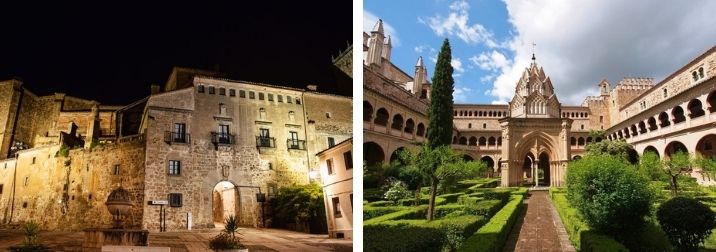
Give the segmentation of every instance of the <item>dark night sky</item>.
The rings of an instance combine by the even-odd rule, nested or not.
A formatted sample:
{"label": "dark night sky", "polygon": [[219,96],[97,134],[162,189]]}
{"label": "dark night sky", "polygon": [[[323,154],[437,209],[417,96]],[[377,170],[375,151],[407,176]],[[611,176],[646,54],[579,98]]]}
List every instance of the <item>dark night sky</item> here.
{"label": "dark night sky", "polygon": [[[329,1],[231,1],[232,5],[196,3],[189,5],[175,3],[168,5],[118,5],[58,4],[53,6],[37,3],[27,6],[11,6],[6,3],[0,4],[0,81],[19,76],[27,88],[40,95],[62,92],[78,97],[97,100],[104,104],[126,104],[149,95],[149,84],[164,84],[173,66],[179,66],[214,70],[218,64],[219,71],[227,73],[229,78],[302,88],[309,84],[319,84],[319,91],[351,96],[351,85],[337,85],[337,76],[331,65],[331,57],[347,47],[347,41],[352,41],[352,2],[343,0]],[[110,3],[102,0],[94,3]]]}

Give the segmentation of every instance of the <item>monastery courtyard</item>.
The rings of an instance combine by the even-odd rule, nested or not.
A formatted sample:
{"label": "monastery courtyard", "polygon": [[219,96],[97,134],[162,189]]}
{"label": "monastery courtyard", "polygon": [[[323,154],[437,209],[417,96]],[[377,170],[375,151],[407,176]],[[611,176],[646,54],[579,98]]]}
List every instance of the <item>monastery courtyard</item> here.
{"label": "monastery courtyard", "polygon": [[[252,251],[352,251],[352,240],[330,239],[326,235],[301,233],[285,230],[273,229],[241,228],[239,232],[242,242]],[[150,233],[148,241],[150,247],[170,247],[172,252],[191,251],[209,251],[208,246],[209,240],[219,233],[219,229],[206,229],[180,232],[154,232]],[[81,251],[82,242],[84,237],[82,232],[66,232],[41,232],[39,236],[40,241],[55,251]],[[9,246],[21,244],[24,238],[22,231],[16,230],[0,229],[0,251],[6,251]]]}

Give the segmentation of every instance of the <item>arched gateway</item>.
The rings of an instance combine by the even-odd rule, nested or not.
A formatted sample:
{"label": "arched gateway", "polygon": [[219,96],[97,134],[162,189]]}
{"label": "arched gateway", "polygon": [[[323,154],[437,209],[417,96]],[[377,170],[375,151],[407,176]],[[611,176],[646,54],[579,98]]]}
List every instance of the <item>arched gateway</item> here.
{"label": "arched gateway", "polygon": [[502,186],[538,185],[543,186],[564,186],[564,176],[567,164],[570,159],[570,131],[573,120],[569,118],[561,116],[560,106],[549,78],[545,75],[543,70],[533,62],[520,79],[517,84],[515,95],[509,104],[510,116],[499,120],[502,131],[502,157],[506,160],[501,161]]}

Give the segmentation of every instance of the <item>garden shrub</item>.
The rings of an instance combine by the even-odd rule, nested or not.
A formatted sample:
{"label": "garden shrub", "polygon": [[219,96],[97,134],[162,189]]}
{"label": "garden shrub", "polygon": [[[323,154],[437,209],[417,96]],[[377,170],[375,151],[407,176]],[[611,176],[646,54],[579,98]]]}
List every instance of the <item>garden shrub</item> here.
{"label": "garden shrub", "polygon": [[714,227],[714,213],[709,207],[698,201],[693,199],[682,197],[674,197],[661,205],[657,212],[657,219],[673,245],[683,251],[695,251],[698,247],[711,233],[711,231]]}
{"label": "garden shrub", "polygon": [[456,214],[452,215],[453,212],[458,212],[458,211],[463,213],[462,215],[466,214],[465,209],[466,208],[464,205],[452,204],[447,204],[449,205],[444,205],[436,207],[435,209],[434,218],[438,219],[441,218],[448,216],[448,215],[453,216],[460,216]]}
{"label": "garden shrub", "polygon": [[[403,199],[398,201],[398,205],[407,206],[414,206],[415,204],[415,199],[411,198],[412,199]],[[446,198],[436,197],[435,201],[435,205],[441,205],[446,203]],[[424,205],[429,203],[429,199],[426,195],[420,199],[420,201],[418,205]]]}
{"label": "garden shrub", "polygon": [[487,222],[486,218],[479,216],[474,216],[466,215],[453,218],[445,219],[437,219],[429,222],[426,220],[397,220],[385,221],[376,223],[372,222],[366,222],[363,227],[364,231],[364,251],[434,251],[453,250],[460,246],[465,237],[470,235]]}
{"label": "garden shrub", "polygon": [[363,220],[367,220],[376,217],[399,211],[410,209],[408,207],[400,206],[375,207],[368,206],[364,206],[363,209]]}
{"label": "garden shrub", "polygon": [[453,203],[457,202],[458,198],[459,197],[465,194],[463,193],[454,193],[452,194],[447,194],[437,196],[440,198],[444,198],[446,201],[446,203]]}
{"label": "garden shrub", "polygon": [[567,187],[567,195],[570,205],[577,209],[587,224],[594,230],[619,237],[642,227],[645,221],[645,217],[649,215],[654,195],[648,187],[648,180],[640,173],[622,159],[618,157],[603,155],[588,155],[584,158],[571,163],[566,179]]}
{"label": "garden shrub", "polygon": [[499,200],[485,200],[474,203],[476,204],[465,204],[465,211],[469,214],[475,215],[479,215],[487,217],[493,216],[495,213],[501,209],[503,205],[503,201]]}
{"label": "garden shrub", "polygon": [[[612,238],[589,229],[588,225],[580,218],[577,210],[569,205],[568,201],[564,193],[553,193],[552,199],[555,207],[560,216],[560,217],[572,243],[578,251],[628,251],[624,246]],[[601,250],[601,248],[610,249],[608,250]]]}
{"label": "garden shrub", "polygon": [[364,200],[366,200],[370,202],[383,200],[383,192],[378,188],[367,188],[363,190],[364,194]]}
{"label": "garden shrub", "polygon": [[425,217],[427,206],[421,206],[419,207],[414,207],[380,216],[372,218],[368,220],[364,221],[364,226],[373,223],[378,223],[386,221],[394,220],[415,219],[424,219]]}
{"label": "garden shrub", "polygon": [[465,241],[458,251],[501,251],[514,224],[520,211],[524,207],[522,203],[524,196],[520,195],[514,195],[511,199],[504,207],[491,218],[489,222],[482,227]]}
{"label": "garden shrub", "polygon": [[400,200],[403,199],[413,196],[412,193],[408,190],[407,185],[403,182],[399,180],[394,180],[396,181],[392,181],[389,187],[386,191],[384,195],[384,198],[389,201],[396,203]]}
{"label": "garden shrub", "polygon": [[368,203],[366,206],[375,207],[396,206],[395,205],[394,203],[390,201],[385,201],[386,200],[382,201],[376,201]]}

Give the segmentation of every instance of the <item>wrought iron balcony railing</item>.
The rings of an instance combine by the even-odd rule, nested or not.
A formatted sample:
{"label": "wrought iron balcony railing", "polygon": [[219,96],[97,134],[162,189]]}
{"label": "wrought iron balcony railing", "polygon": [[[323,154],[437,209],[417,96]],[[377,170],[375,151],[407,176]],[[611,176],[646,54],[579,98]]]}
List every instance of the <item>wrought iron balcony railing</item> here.
{"label": "wrought iron balcony railing", "polygon": [[190,141],[190,134],[182,132],[176,132],[166,131],[164,137],[164,141],[169,144],[174,143],[189,143]]}
{"label": "wrought iron balcony railing", "polygon": [[258,147],[271,148],[275,148],[276,146],[275,142],[275,138],[271,137],[256,136],[256,146]]}
{"label": "wrought iron balcony railing", "polygon": [[290,139],[287,139],[287,146],[289,150],[306,150],[306,145],[305,140],[292,139],[288,138]]}
{"label": "wrought iron balcony railing", "polygon": [[217,132],[211,132],[211,135],[212,143],[217,144],[223,144],[228,145],[235,144],[235,135],[227,133]]}

